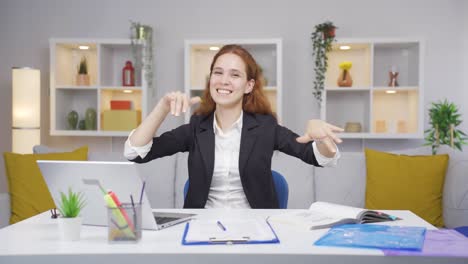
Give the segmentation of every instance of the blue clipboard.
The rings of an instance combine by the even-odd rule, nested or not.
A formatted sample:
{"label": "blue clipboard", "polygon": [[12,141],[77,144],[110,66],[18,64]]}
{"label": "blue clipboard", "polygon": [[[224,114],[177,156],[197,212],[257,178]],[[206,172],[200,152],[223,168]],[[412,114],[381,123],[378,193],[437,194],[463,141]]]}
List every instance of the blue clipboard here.
{"label": "blue clipboard", "polygon": [[251,239],[248,237],[244,237],[240,239],[224,239],[210,238],[209,240],[203,241],[187,241],[187,235],[189,231],[190,227],[190,222],[187,222],[184,231],[182,239],[182,245],[213,245],[220,244],[224,245],[245,244],[269,244],[280,243],[280,241],[276,233],[268,221],[266,219],[266,222],[274,237],[273,239],[269,240],[259,240]]}

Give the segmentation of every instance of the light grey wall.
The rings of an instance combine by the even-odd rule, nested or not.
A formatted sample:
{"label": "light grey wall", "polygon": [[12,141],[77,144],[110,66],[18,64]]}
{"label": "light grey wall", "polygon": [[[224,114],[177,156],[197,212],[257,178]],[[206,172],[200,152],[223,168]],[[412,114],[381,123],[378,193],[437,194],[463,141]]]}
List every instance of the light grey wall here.
{"label": "light grey wall", "polygon": [[[128,36],[130,19],[151,25],[155,30],[155,84],[157,88],[157,97],[149,98],[149,105],[153,106],[159,96],[168,91],[183,88],[183,39],[191,38],[283,38],[283,124],[301,134],[307,119],[320,117],[312,95],[313,67],[310,35],[315,25],[329,19],[338,24],[337,36],[345,38],[349,37],[374,38],[422,37],[426,41],[425,68],[425,103],[446,97],[462,107],[464,117],[468,117],[466,102],[468,84],[463,75],[467,70],[468,53],[464,48],[468,45],[467,18],[463,16],[468,10],[468,4],[458,0],[402,0],[386,1],[366,0],[344,1],[333,0],[325,1],[301,0],[282,1],[278,0],[239,0],[235,1],[193,0],[156,1],[74,0],[61,1],[57,0],[0,0],[0,118],[2,125],[0,129],[0,148],[2,152],[11,150],[11,66],[31,66],[41,69],[42,99],[42,142],[52,146],[70,148],[88,144],[92,150],[109,151],[121,151],[124,138],[48,137],[49,123],[48,90],[49,86],[49,58],[48,39],[52,37],[77,38],[122,38]],[[361,150],[363,146],[387,150],[421,145],[421,140],[347,140],[341,148],[345,151]],[[0,162],[0,192],[7,191],[3,162]],[[182,123],[182,118],[168,120],[163,127],[163,131]]]}
{"label": "light grey wall", "polygon": [[[463,57],[463,69],[462,73],[463,83],[461,87],[460,87],[463,93],[461,100],[461,104],[460,106],[461,112],[465,114],[464,117],[465,122],[460,125],[464,132],[468,131],[468,120],[466,114],[468,111],[468,16],[464,15],[463,14],[462,27],[461,31],[464,38],[463,41],[463,47],[462,51]],[[461,9],[465,15],[468,11],[468,1],[463,1],[463,6]]]}

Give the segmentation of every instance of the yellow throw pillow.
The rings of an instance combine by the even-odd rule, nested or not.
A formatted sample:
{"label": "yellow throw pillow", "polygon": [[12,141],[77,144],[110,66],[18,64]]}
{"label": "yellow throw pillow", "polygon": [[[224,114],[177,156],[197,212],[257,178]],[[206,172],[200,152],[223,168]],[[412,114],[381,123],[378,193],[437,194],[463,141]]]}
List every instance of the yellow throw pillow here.
{"label": "yellow throw pillow", "polygon": [[71,152],[39,154],[26,154],[4,153],[4,157],[6,172],[8,179],[11,209],[10,225],[48,210],[56,207],[50,194],[36,161],[39,160],[79,160],[83,161],[87,160],[88,147],[86,146]]}
{"label": "yellow throw pillow", "polygon": [[398,155],[367,149],[365,150],[367,173],[365,207],[371,209],[410,210],[417,215],[433,225],[440,227],[444,226],[442,214],[442,196],[444,181],[449,159],[449,155],[417,156]]}

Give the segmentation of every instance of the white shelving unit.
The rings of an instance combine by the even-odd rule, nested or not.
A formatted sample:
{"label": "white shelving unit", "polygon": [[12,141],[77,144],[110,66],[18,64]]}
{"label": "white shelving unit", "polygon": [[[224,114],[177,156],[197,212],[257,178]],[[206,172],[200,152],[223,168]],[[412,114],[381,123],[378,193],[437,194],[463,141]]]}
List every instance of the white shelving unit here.
{"label": "white shelving unit", "polygon": [[[135,110],[140,122],[147,114],[147,87],[143,81],[144,72],[140,76],[135,75],[135,86],[122,86],[122,68],[129,59],[135,66],[130,39],[50,39],[50,134],[56,136],[128,136],[128,130],[122,131],[105,130],[103,126],[103,115],[104,111],[110,110],[110,100],[122,100],[131,101],[131,110]],[[73,110],[77,112],[80,120],[85,119],[85,112],[90,107],[97,111],[97,130],[69,130],[67,119],[68,113]],[[75,79],[79,62],[84,55],[87,59],[90,82],[90,86],[77,86]],[[137,52],[142,52],[141,45],[137,45]],[[79,49],[79,46],[88,46],[87,50]]]}
{"label": "white shelving unit", "polygon": [[[278,120],[282,120],[282,39],[198,39],[196,40],[185,40],[185,51],[184,55],[185,65],[185,92],[191,96],[198,96],[202,95],[209,77],[209,71],[212,60],[217,51],[210,50],[210,47],[216,47],[220,48],[225,45],[230,44],[239,44],[249,51],[257,62],[263,68],[263,73],[267,83],[264,90],[272,106],[274,112],[277,114]],[[189,121],[191,113],[186,113],[186,122]]]}
{"label": "white shelving unit", "polygon": [[[350,132],[340,133],[341,138],[423,138],[424,134],[423,129],[423,106],[424,77],[423,62],[424,46],[421,40],[411,39],[341,39],[333,44],[333,49],[328,55],[329,59],[325,82],[325,90],[323,94],[323,102],[321,108],[321,118],[331,123],[345,128],[347,123],[359,123],[362,127],[361,132]],[[337,83],[340,73],[339,64],[344,61],[352,61],[352,67],[349,71],[353,80],[353,87],[338,87]],[[390,78],[389,74],[393,65],[399,73],[397,78],[399,86],[392,87],[388,86]],[[346,50],[340,48],[344,46],[349,46]]]}

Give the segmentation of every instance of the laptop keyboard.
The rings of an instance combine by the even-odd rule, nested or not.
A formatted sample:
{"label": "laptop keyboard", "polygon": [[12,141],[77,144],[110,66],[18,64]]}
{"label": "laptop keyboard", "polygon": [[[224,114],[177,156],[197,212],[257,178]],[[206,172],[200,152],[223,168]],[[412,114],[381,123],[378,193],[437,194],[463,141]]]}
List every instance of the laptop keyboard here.
{"label": "laptop keyboard", "polygon": [[181,218],[171,217],[156,216],[154,217],[155,219],[157,224],[159,225],[174,221],[179,219]]}

